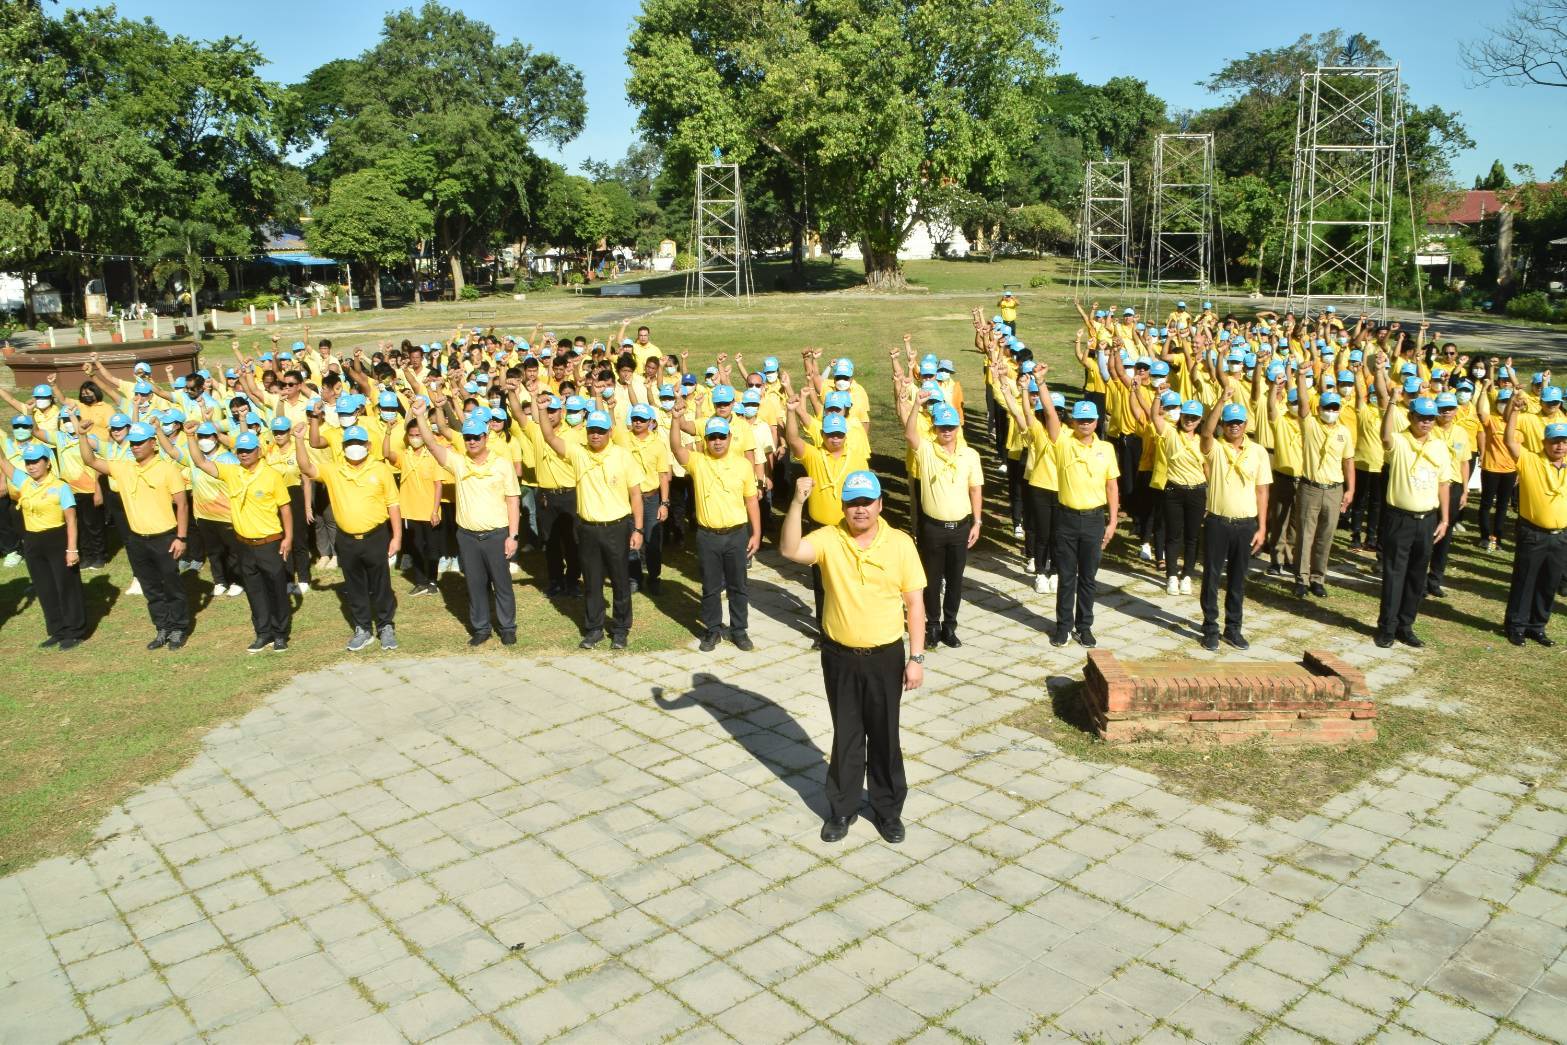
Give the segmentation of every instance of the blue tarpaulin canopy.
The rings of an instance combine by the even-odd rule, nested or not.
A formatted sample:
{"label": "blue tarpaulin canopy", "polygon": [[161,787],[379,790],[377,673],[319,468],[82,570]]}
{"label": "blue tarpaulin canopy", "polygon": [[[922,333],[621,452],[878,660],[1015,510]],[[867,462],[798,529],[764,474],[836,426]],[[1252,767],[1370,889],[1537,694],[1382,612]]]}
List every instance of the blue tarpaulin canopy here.
{"label": "blue tarpaulin canopy", "polygon": [[341,263],[333,259],[316,256],[307,252],[270,253],[262,259],[265,263],[283,266],[335,266]]}

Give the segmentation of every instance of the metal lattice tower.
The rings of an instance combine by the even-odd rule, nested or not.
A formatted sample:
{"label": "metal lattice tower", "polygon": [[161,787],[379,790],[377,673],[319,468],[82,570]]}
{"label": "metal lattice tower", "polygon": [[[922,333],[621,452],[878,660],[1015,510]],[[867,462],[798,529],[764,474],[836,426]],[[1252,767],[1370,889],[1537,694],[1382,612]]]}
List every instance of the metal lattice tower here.
{"label": "metal lattice tower", "polygon": [[1125,292],[1130,261],[1130,231],[1131,225],[1129,164],[1125,161],[1087,161],[1085,168],[1083,206],[1079,230],[1078,255],[1078,289],[1086,295],[1096,290],[1113,290],[1119,295]]}
{"label": "metal lattice tower", "polygon": [[1212,273],[1214,141],[1211,133],[1173,133],[1157,135],[1154,146],[1151,192],[1151,218],[1148,261],[1148,285],[1144,308],[1153,323],[1163,311],[1162,296],[1178,297],[1187,292],[1198,295],[1208,292]]}
{"label": "metal lattice tower", "polygon": [[1321,66],[1301,76],[1289,226],[1288,302],[1291,309],[1308,312],[1325,299],[1354,303],[1385,318],[1393,206],[1395,160],[1403,131],[1400,69],[1396,67]]}
{"label": "metal lattice tower", "polygon": [[699,304],[710,298],[724,298],[751,303],[753,289],[739,165],[734,163],[704,163],[697,166],[692,238],[697,264],[687,272],[685,294],[687,304],[694,300]]}

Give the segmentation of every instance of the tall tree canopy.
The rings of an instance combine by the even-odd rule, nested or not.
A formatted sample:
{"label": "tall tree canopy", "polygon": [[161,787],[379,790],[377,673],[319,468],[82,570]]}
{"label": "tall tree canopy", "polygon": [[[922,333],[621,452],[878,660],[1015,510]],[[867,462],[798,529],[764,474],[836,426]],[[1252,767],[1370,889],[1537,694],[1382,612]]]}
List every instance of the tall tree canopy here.
{"label": "tall tree canopy", "polygon": [[421,201],[406,199],[384,169],[373,168],[346,175],[333,182],[328,200],[314,210],[307,232],[308,243],[317,252],[341,259],[358,260],[367,268],[377,309],[382,307],[380,276],[381,268],[407,259],[416,242],[429,234],[431,214]]}

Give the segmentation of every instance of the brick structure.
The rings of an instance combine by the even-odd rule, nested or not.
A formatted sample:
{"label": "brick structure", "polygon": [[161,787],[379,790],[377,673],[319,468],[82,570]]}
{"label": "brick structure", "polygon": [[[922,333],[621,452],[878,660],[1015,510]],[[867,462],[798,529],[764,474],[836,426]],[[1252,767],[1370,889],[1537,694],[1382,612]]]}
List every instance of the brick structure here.
{"label": "brick structure", "polygon": [[1270,744],[1342,744],[1375,740],[1376,710],[1363,674],[1332,653],[1308,649],[1299,663],[1264,663],[1227,661],[1147,660],[1123,664],[1108,650],[1094,649],[1089,652],[1080,695],[1088,720],[1101,738],[1111,743],[1154,742],[1178,744],[1225,744],[1256,740]]}

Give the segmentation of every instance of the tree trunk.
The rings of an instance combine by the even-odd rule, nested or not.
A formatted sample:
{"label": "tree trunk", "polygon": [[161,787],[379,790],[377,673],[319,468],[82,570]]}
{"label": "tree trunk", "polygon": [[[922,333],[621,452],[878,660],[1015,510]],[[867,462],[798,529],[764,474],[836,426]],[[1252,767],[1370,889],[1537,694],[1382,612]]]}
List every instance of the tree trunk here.
{"label": "tree trunk", "polygon": [[34,308],[33,299],[33,290],[35,283],[35,278],[31,268],[23,268],[22,274],[23,280],[23,295],[24,311],[27,327],[32,328],[37,324],[37,315]]}
{"label": "tree trunk", "polygon": [[193,263],[191,249],[187,243],[187,280],[190,299],[190,314],[192,322],[192,328],[191,332],[193,339],[198,340],[202,338],[203,331],[199,313],[198,294],[198,285],[196,279],[196,269]]}
{"label": "tree trunk", "polygon": [[877,290],[902,290],[907,288],[906,279],[895,250],[882,250],[873,248],[862,241],[861,246],[867,286]]}
{"label": "tree trunk", "polygon": [[1513,265],[1513,243],[1514,239],[1513,212],[1508,209],[1503,209],[1498,216],[1498,234],[1496,250],[1497,277],[1498,289],[1504,298],[1510,295],[1517,277]]}
{"label": "tree trunk", "polygon": [[380,266],[378,262],[372,259],[368,263],[369,275],[374,287],[375,309],[383,310],[382,294],[380,276]]}
{"label": "tree trunk", "polygon": [[464,286],[463,266],[460,253],[454,250],[449,256],[451,273],[453,284],[453,300],[460,300]]}

